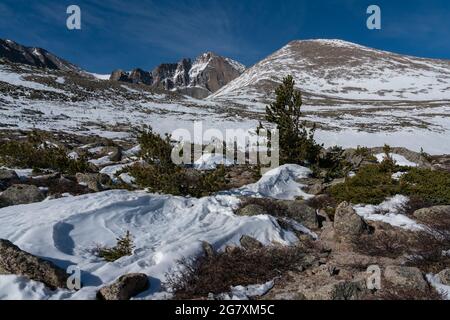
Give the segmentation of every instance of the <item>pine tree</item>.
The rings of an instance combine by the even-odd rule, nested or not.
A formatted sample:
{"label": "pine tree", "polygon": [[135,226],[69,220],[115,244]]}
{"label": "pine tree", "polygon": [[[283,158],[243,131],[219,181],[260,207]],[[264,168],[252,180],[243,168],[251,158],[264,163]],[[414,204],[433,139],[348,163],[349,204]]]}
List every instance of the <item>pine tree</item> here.
{"label": "pine tree", "polygon": [[302,96],[300,91],[295,89],[295,82],[292,76],[287,76],[279,87],[275,89],[276,100],[266,107],[266,121],[276,124],[279,131],[280,143],[280,163],[295,163],[302,164],[305,162],[314,163],[318,161],[321,146],[316,144],[314,140],[315,125],[309,132],[306,128],[304,122],[301,121],[301,116]]}

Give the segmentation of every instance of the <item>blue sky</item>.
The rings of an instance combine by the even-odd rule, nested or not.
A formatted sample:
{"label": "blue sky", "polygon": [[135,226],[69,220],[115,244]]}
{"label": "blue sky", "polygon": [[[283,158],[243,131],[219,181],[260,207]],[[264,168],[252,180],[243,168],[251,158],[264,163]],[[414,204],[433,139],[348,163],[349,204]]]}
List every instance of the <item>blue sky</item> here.
{"label": "blue sky", "polygon": [[[450,59],[450,1],[445,0],[230,0],[72,0],[0,0],[0,37],[14,40],[25,45],[42,47],[92,72],[107,73],[116,68],[131,69],[137,66],[149,70],[162,62],[172,62],[184,57],[192,57],[209,50],[235,59],[249,66],[257,62],[292,40],[318,38],[338,38],[381,49],[418,56]],[[66,7],[72,4],[80,5],[82,15],[82,30],[70,31],[66,28]],[[368,30],[366,26],[366,8],[372,4],[380,5],[382,12],[382,30]]]}

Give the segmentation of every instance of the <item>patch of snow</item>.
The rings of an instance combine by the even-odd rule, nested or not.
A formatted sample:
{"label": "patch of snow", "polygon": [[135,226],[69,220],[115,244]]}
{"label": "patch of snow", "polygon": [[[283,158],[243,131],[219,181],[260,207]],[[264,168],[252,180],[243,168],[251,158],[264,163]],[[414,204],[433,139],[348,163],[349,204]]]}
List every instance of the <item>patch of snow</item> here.
{"label": "patch of snow", "polygon": [[[240,238],[244,235],[249,235],[266,245],[274,243],[289,245],[299,241],[294,233],[281,229],[275,218],[265,215],[250,217],[235,216],[233,210],[239,203],[240,199],[231,193],[197,199],[122,190],[113,190],[103,192],[56,199],[32,204],[8,207],[0,209],[0,234],[24,250],[53,262],[60,267],[65,268],[70,265],[76,265],[83,270],[83,288],[77,292],[58,290],[56,294],[64,294],[71,299],[95,299],[95,293],[100,287],[113,281],[123,274],[134,272],[142,272],[149,275],[150,289],[139,296],[140,299],[152,299],[163,296],[161,285],[167,273],[180,271],[177,261],[184,257],[192,258],[202,254],[202,241],[210,242],[217,250],[222,250],[228,245],[239,245]],[[291,180],[309,173],[308,169],[298,166],[285,166],[271,171],[261,179],[258,187],[251,187],[255,195],[259,193],[282,198],[289,198],[301,194],[300,186]],[[108,246],[115,245],[117,237],[123,235],[128,229],[133,236],[136,249],[134,254],[110,263],[96,257],[93,251],[97,244]],[[17,298],[51,298],[50,294],[42,291],[36,295],[31,295],[30,291],[19,291]],[[0,295],[5,295],[10,288],[0,286]]]}
{"label": "patch of snow", "polygon": [[237,286],[231,287],[229,293],[223,293],[217,296],[219,300],[248,300],[251,298],[262,296],[272,289],[274,285],[274,280],[267,282],[263,284],[250,285],[246,286]]}
{"label": "patch of snow", "polygon": [[397,172],[391,175],[392,179],[396,180],[400,180],[401,177],[407,173],[408,172]]}
{"label": "patch of snow", "polygon": [[129,174],[127,173],[123,173],[119,175],[119,178],[125,183],[129,185],[133,185],[135,181],[135,180],[136,179]]}
{"label": "patch of snow", "polygon": [[87,162],[89,162],[97,166],[103,166],[107,165],[111,163],[109,156],[105,156],[97,159],[91,159]]}
{"label": "patch of snow", "polygon": [[93,76],[97,79],[102,80],[109,80],[110,78],[110,74],[104,74],[92,73],[88,73]]}
{"label": "patch of snow", "polygon": [[26,80],[24,80],[20,74],[7,70],[4,66],[0,66],[0,81],[2,81],[10,84],[16,86],[21,86],[32,89],[36,90],[45,91],[49,91],[59,93],[65,93],[65,91],[47,86],[40,83]]}
{"label": "patch of snow", "polygon": [[303,225],[292,219],[287,218],[283,218],[283,220],[287,223],[295,230],[304,234],[306,234],[310,236],[314,239],[318,239],[318,235],[314,232],[312,231],[308,228]]}
{"label": "patch of snow", "polygon": [[428,281],[431,285],[432,286],[445,297],[446,300],[450,300],[450,286],[442,284],[442,283],[438,277],[437,275],[431,274],[427,274],[426,277]]}
{"label": "patch of snow", "polygon": [[73,151],[74,152],[70,152],[67,156],[71,159],[75,159],[73,160],[79,159],[79,156],[77,152]]}
{"label": "patch of snow", "polygon": [[287,164],[266,172],[258,182],[234,190],[221,192],[225,194],[231,194],[239,196],[258,197],[268,197],[283,200],[292,200],[298,197],[302,197],[304,199],[308,199],[315,196],[308,194],[301,189],[306,186],[295,181],[298,179],[307,177],[311,174],[311,170],[305,167],[299,165]]}
{"label": "patch of snow", "polygon": [[11,275],[0,275],[0,300],[47,300],[52,297],[55,293],[47,288],[45,285],[39,282],[33,281],[21,276]]}
{"label": "patch of snow", "polygon": [[214,169],[219,165],[231,166],[235,163],[224,156],[220,154],[212,154],[206,153],[208,154],[203,154],[199,159],[194,162],[194,168],[198,170],[210,170]]}
{"label": "patch of snow", "polygon": [[[374,221],[380,221],[398,227],[409,230],[418,231],[423,229],[423,227],[415,221],[404,215],[399,213],[400,209],[409,201],[408,197],[401,195],[396,195],[396,196],[389,198],[385,201],[379,205],[358,205],[354,206],[356,213],[364,219]],[[374,213],[380,211],[386,214],[380,214]]]}
{"label": "patch of snow", "polygon": [[[389,156],[394,160],[397,165],[401,166],[416,167],[418,166],[417,163],[412,162],[408,160],[403,156],[398,154],[392,153],[390,153]],[[376,157],[378,162],[380,163],[384,160],[386,156],[384,153],[379,153],[381,154],[376,154],[375,157]]]}

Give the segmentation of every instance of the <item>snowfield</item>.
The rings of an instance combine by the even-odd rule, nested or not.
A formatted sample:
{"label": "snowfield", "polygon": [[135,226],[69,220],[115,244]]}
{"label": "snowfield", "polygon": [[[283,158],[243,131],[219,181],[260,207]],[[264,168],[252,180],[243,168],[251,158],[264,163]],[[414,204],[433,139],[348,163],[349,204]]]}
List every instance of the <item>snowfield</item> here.
{"label": "snowfield", "polygon": [[[294,244],[298,240],[292,232],[282,230],[274,218],[266,215],[247,217],[234,215],[233,210],[239,203],[238,195],[267,196],[282,199],[291,199],[300,195],[306,195],[301,189],[302,185],[294,181],[310,174],[308,169],[295,165],[286,165],[266,173],[258,183],[217,195],[198,199],[120,190],[116,190],[46,201],[27,205],[7,207],[0,210],[0,238],[8,239],[23,250],[51,261],[65,269],[69,266],[76,265],[81,268],[83,288],[77,292],[62,290],[50,291],[42,285],[19,276],[0,275],[0,299],[94,299],[97,290],[125,273],[140,272],[147,274],[151,284],[150,289],[138,296],[137,299],[153,299],[170,298],[170,293],[161,291],[161,286],[167,272],[174,272],[178,269],[177,261],[183,257],[192,258],[202,253],[201,241],[206,241],[212,244],[215,249],[220,250],[231,244],[238,245],[242,235],[249,235],[267,245],[274,243],[286,245]],[[133,236],[136,249],[132,256],[122,258],[112,263],[106,262],[94,255],[93,251],[97,245],[114,246],[118,237],[124,234],[128,229]]]}

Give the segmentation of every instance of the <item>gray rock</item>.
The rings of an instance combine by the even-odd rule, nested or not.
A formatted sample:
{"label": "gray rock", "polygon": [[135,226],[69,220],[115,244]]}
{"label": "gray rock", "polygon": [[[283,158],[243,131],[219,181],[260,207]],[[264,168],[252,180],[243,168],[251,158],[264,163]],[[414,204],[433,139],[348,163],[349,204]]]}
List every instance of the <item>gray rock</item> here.
{"label": "gray rock", "polygon": [[447,215],[450,216],[450,205],[446,205],[448,206],[435,206],[433,207],[420,209],[415,211],[413,214],[414,217],[419,220],[423,220],[427,221],[432,220],[432,219],[443,215]]}
{"label": "gray rock", "polygon": [[438,273],[438,275],[437,275],[442,284],[449,286],[450,286],[450,268],[447,268]]}
{"label": "gray rock", "polygon": [[7,205],[15,205],[26,204],[43,201],[45,197],[42,191],[37,187],[33,185],[16,184],[10,187],[6,190],[0,195],[1,202],[3,202]]}
{"label": "gray rock", "polygon": [[97,292],[97,299],[102,300],[128,300],[132,297],[148,289],[149,287],[149,283],[148,278],[146,274],[138,273],[133,273],[121,276],[117,281],[110,285],[102,288]]}
{"label": "gray rock", "polygon": [[263,247],[263,244],[254,238],[247,235],[243,235],[240,240],[240,243],[244,249],[249,250],[255,250]]}
{"label": "gray rock", "polygon": [[286,206],[286,216],[300,223],[308,228],[312,228],[313,229],[318,227],[318,221],[315,209],[312,208],[305,204],[303,200],[297,200],[293,201],[285,201],[281,202]]}
{"label": "gray rock", "polygon": [[68,273],[56,266],[51,261],[46,261],[40,258],[30,254],[22,250],[9,241],[0,239],[0,274],[3,273],[19,275],[24,276],[30,279],[44,283],[47,286],[52,289],[59,288],[65,288],[67,284]]}
{"label": "gray rock", "polygon": [[108,156],[111,161],[116,162],[121,161],[122,157],[122,150],[120,147],[116,146],[111,146],[109,147],[105,147],[104,151]]}
{"label": "gray rock", "polygon": [[8,182],[14,180],[18,180],[19,178],[15,171],[13,170],[0,169],[0,181]]}
{"label": "gray rock", "polygon": [[346,202],[342,202],[336,209],[334,219],[334,223],[335,235],[342,240],[349,240],[354,237],[363,234],[367,228],[366,224],[362,218],[358,216],[356,212],[350,204]]}
{"label": "gray rock", "polygon": [[407,289],[415,290],[426,291],[428,287],[427,283],[423,276],[422,272],[416,267],[396,266],[387,266],[384,272],[384,276],[385,280],[389,282],[395,286],[401,287]]}
{"label": "gray rock", "polygon": [[245,216],[265,215],[267,215],[269,214],[264,207],[261,206],[256,204],[249,204],[239,209],[237,213],[240,215]]}
{"label": "gray rock", "polygon": [[202,242],[202,247],[204,252],[206,256],[206,257],[211,258],[215,256],[215,251],[211,244],[205,241]]}
{"label": "gray rock", "polygon": [[103,191],[104,189],[102,184],[101,181],[102,178],[100,174],[92,173],[77,173],[76,176],[77,182],[80,184],[85,185],[91,190],[96,192]]}

